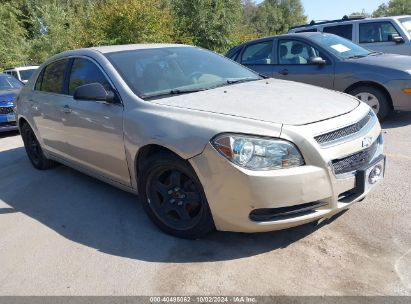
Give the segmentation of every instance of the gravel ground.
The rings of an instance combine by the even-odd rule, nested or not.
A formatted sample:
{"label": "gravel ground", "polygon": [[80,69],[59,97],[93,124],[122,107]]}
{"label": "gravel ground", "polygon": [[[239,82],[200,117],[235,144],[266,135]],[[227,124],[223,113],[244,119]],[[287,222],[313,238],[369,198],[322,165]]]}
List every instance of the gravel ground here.
{"label": "gravel ground", "polygon": [[316,226],[311,224],[284,231],[253,235],[217,232],[202,240],[190,241],[177,239],[161,233],[146,217],[136,197],[63,166],[44,172],[34,170],[26,157],[20,136],[15,133],[0,134],[0,295],[393,295],[411,295],[411,113],[392,114],[384,124],[388,162],[385,181],[365,200],[334,219]]}

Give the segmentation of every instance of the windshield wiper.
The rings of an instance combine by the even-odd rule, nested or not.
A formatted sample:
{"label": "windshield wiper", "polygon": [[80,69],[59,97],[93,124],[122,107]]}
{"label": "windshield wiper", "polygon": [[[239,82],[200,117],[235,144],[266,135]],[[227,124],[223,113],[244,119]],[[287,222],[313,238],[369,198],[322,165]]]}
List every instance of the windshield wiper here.
{"label": "windshield wiper", "polygon": [[355,59],[367,57],[369,55],[353,55],[346,58],[347,59]]}
{"label": "windshield wiper", "polygon": [[150,99],[154,98],[171,96],[175,95],[179,95],[197,92],[208,90],[206,88],[186,89],[180,89],[176,88],[168,91],[156,93],[148,94],[144,94],[140,96],[141,98],[146,99]]}
{"label": "windshield wiper", "polygon": [[371,56],[375,56],[384,54],[382,53],[384,52],[378,52],[374,51],[368,54]]}
{"label": "windshield wiper", "polygon": [[257,78],[243,78],[241,79],[227,79],[226,82],[228,84],[234,84],[253,81],[261,80]]}
{"label": "windshield wiper", "polygon": [[260,80],[262,79],[254,78],[242,78],[238,79],[225,79],[223,82],[212,87],[210,89],[218,88],[219,87],[223,87],[229,85],[241,83],[255,81]]}

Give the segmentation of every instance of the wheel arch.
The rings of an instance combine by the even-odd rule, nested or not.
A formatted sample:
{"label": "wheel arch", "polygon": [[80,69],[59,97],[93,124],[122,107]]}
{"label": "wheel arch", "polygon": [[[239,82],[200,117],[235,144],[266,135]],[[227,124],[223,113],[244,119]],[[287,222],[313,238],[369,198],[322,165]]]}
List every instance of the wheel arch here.
{"label": "wheel arch", "polygon": [[386,96],[389,103],[390,108],[393,109],[393,103],[392,98],[390,94],[386,88],[382,85],[378,83],[371,81],[360,81],[351,85],[343,91],[348,94],[349,94],[356,88],[365,86],[372,87],[376,88],[382,91]]}
{"label": "wheel arch", "polygon": [[24,123],[26,123],[30,125],[30,124],[27,119],[26,119],[23,117],[19,117],[18,124],[18,126],[21,132],[21,129]]}
{"label": "wheel arch", "polygon": [[138,178],[145,160],[153,155],[160,153],[169,153],[185,161],[187,161],[186,160],[175,152],[168,148],[164,146],[156,144],[147,144],[139,149],[135,158],[134,164],[135,168],[136,179],[138,180]]}

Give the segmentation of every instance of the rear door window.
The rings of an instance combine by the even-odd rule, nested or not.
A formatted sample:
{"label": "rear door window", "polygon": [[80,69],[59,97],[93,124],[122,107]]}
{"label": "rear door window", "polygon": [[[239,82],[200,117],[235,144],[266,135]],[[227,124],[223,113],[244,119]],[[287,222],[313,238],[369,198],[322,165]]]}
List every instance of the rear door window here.
{"label": "rear door window", "polygon": [[392,23],[388,21],[384,21],[380,22],[359,23],[359,31],[360,43],[371,43],[386,42],[390,42],[390,35],[395,34],[401,36],[396,29]]}
{"label": "rear door window", "polygon": [[352,40],[353,36],[352,34],[353,30],[353,25],[351,24],[343,24],[345,25],[330,26],[324,27],[323,30],[324,33],[329,33],[334,34],[347,39],[350,40]]}
{"label": "rear door window", "polygon": [[242,64],[255,65],[267,65],[272,64],[273,41],[271,40],[256,43],[246,46],[244,50],[241,58]]}
{"label": "rear door window", "polygon": [[45,69],[43,73],[43,77],[40,89],[41,91],[60,94],[62,93],[64,78],[66,67],[67,67],[68,59],[62,59],[64,60],[59,60],[48,65]]}

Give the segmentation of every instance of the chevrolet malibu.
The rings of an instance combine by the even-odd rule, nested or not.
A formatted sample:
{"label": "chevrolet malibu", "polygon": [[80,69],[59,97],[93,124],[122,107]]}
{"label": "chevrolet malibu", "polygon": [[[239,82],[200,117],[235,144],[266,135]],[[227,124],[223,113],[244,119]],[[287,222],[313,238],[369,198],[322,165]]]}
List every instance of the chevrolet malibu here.
{"label": "chevrolet malibu", "polygon": [[62,163],[123,189],[137,194],[149,217],[163,231],[182,238],[199,238],[213,230],[248,232],[261,232],[283,229],[331,217],[364,198],[383,177],[385,164],[381,129],[377,118],[368,105],[351,96],[304,84],[272,79],[264,79],[255,73],[221,56],[200,48],[178,45],[124,45],[75,50],[61,53],[46,61],[23,89],[17,100],[18,123],[28,157],[35,168],[42,170],[52,167],[54,162]]}

